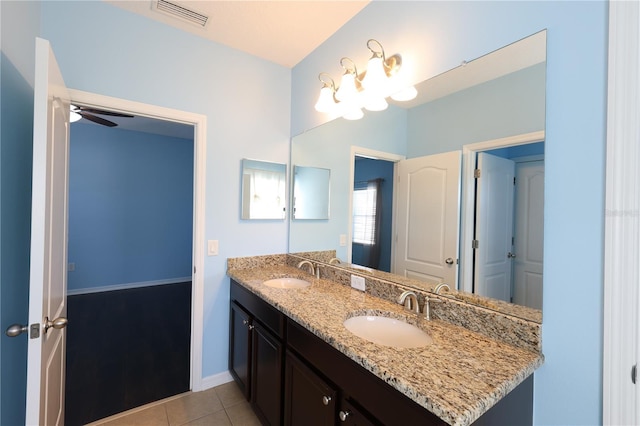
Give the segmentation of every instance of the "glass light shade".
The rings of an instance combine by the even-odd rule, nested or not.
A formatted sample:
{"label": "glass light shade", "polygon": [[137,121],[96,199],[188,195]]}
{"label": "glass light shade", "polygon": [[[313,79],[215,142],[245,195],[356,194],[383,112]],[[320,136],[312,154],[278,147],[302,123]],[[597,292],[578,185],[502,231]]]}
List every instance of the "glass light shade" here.
{"label": "glass light shade", "polygon": [[372,96],[369,94],[364,94],[363,98],[364,100],[363,105],[364,103],[364,108],[370,111],[382,111],[388,108],[388,104],[385,99],[385,98],[377,96]]}
{"label": "glass light shade", "polygon": [[333,95],[333,88],[326,86],[321,89],[320,94],[318,100],[315,105],[315,109],[319,112],[326,113],[330,112],[336,105]]}
{"label": "glass light shade", "polygon": [[358,96],[358,90],[356,86],[354,73],[346,72],[342,77],[340,85],[336,93],[336,98],[341,102],[346,102],[348,103],[355,102]]}
{"label": "glass light shade", "polygon": [[385,72],[383,62],[381,57],[373,57],[369,60],[365,76],[362,82],[362,85],[364,89],[377,96],[384,97],[388,96],[389,80]]}
{"label": "glass light shade", "polygon": [[410,86],[395,93],[391,95],[391,99],[398,101],[408,101],[414,99],[417,95],[417,91],[415,87],[414,86]]}
{"label": "glass light shade", "polygon": [[82,117],[81,115],[74,111],[70,111],[70,122],[72,123],[80,120]]}
{"label": "glass light shade", "polygon": [[343,118],[347,120],[356,120],[361,119],[364,115],[364,114],[361,108],[352,108],[342,115]]}

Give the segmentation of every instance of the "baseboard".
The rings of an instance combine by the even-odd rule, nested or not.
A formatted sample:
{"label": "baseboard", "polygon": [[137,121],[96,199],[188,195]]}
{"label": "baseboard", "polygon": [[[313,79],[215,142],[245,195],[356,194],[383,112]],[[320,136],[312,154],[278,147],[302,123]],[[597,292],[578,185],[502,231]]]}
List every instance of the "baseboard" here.
{"label": "baseboard", "polygon": [[112,285],[88,288],[69,290],[67,292],[67,296],[96,293],[101,292],[129,289],[153,286],[186,282],[193,280],[191,276],[187,277],[172,278],[161,280],[156,280],[140,282],[136,282]]}
{"label": "baseboard", "polygon": [[[233,378],[228,370],[223,372],[210,376],[202,378],[200,385],[200,389],[197,390],[201,391],[206,390],[229,382],[233,381]],[[195,391],[197,389],[192,389]]]}

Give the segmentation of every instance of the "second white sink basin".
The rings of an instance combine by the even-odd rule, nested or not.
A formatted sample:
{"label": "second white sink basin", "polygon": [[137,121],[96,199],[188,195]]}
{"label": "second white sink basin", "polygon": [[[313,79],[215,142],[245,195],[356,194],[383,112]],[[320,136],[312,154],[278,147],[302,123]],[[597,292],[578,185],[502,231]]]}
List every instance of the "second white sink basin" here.
{"label": "second white sink basin", "polygon": [[400,320],[388,317],[375,315],[363,315],[349,318],[342,323],[348,330],[359,337],[377,344],[393,347],[409,348],[425,346],[431,343],[432,339],[426,332],[415,326]]}
{"label": "second white sink basin", "polygon": [[263,282],[264,285],[275,288],[288,289],[295,289],[307,287],[312,284],[308,281],[302,279],[287,277],[272,279]]}

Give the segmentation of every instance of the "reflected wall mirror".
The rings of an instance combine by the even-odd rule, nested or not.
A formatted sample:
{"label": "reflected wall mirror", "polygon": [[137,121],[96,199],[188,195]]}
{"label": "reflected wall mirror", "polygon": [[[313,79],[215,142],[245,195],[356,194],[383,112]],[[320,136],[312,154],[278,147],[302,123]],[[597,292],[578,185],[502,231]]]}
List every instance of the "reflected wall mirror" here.
{"label": "reflected wall mirror", "polygon": [[[330,220],[316,224],[290,222],[290,253],[334,250],[343,262],[370,265],[361,255],[358,239],[354,242],[354,190],[365,181],[376,179],[375,173],[360,178],[359,165],[363,158],[392,163],[395,171],[391,179],[384,177],[382,185],[393,188],[395,202],[382,210],[392,215],[393,241],[390,248],[382,248],[377,252],[386,253],[374,269],[387,270],[381,265],[388,264],[392,274],[433,282],[455,283],[459,290],[526,305],[535,309],[541,309],[542,281],[542,205],[544,186],[544,148],[546,61],[546,31],[542,31],[416,85],[419,96],[408,105],[391,105],[384,112],[369,112],[359,121],[334,120],[292,138],[291,164],[305,162],[332,170]],[[486,166],[487,158],[504,160],[524,177],[515,181],[530,184],[523,190],[512,183],[491,196],[514,192],[504,200],[496,199],[483,204],[475,199],[492,191],[476,191],[477,179],[473,178],[479,161]],[[407,218],[415,223],[440,221],[445,226],[453,226],[453,242],[447,246],[433,239],[433,231],[408,229]],[[450,179],[452,207],[444,202],[444,194],[434,195],[424,187],[435,178],[442,184]],[[418,270],[414,265],[398,265],[397,258],[435,263],[450,273],[446,279],[440,272]],[[412,191],[430,193],[427,204],[420,205],[404,200],[406,210],[398,212],[399,199]],[[430,166],[417,166],[417,171],[403,171],[401,164],[433,156]],[[525,224],[514,213],[516,209],[529,208]],[[445,173],[441,162],[446,156],[454,168]],[[421,236],[408,242],[398,241],[407,230],[409,235]],[[411,189],[402,189],[403,178],[412,180]],[[497,203],[509,206],[489,212],[485,205],[496,207]],[[531,260],[524,271],[517,262]],[[510,265],[505,269],[494,268],[495,263]],[[539,169],[528,173],[532,163]],[[488,168],[483,174],[492,176]],[[474,226],[483,222],[484,228]],[[497,254],[507,246],[508,251]]]}
{"label": "reflected wall mirror", "polygon": [[277,163],[248,159],[242,159],[241,206],[241,219],[286,219],[286,165]]}
{"label": "reflected wall mirror", "polygon": [[295,165],[293,169],[293,213],[292,218],[296,220],[325,220],[329,219],[330,184],[330,169],[325,168],[301,166]]}

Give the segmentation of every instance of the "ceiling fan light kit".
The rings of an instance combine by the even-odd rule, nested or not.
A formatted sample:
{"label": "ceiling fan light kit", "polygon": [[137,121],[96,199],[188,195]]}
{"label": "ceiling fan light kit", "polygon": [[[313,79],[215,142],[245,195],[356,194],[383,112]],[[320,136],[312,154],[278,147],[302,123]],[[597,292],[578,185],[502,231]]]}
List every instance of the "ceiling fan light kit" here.
{"label": "ceiling fan light kit", "polygon": [[358,73],[355,63],[349,57],[344,57],[340,60],[340,64],[344,70],[340,84],[337,88],[334,81],[328,73],[321,72],[318,77],[323,84],[315,108],[318,112],[329,113],[350,120],[355,120],[363,117],[363,108],[369,111],[383,111],[389,106],[385,98],[390,97],[397,101],[406,101],[414,99],[417,95],[416,87],[401,87],[402,83],[397,76],[402,64],[401,56],[397,54],[387,58],[381,43],[374,39],[369,39],[366,46],[372,54],[365,71]]}

